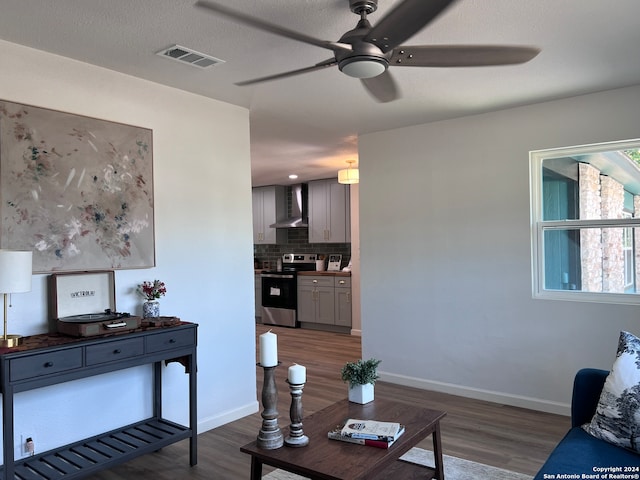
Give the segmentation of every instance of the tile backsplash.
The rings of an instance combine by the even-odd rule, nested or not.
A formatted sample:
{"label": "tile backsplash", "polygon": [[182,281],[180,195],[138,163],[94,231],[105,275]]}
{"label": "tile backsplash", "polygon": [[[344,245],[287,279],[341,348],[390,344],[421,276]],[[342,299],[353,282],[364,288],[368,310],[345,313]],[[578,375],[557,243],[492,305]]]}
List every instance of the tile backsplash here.
{"label": "tile backsplash", "polygon": [[308,228],[287,229],[287,244],[274,244],[270,245],[254,244],[254,258],[261,269],[265,263],[269,263],[269,268],[275,268],[278,259],[285,253],[312,253],[328,255],[331,254],[342,254],[342,267],[347,265],[351,257],[351,243],[308,243]]}

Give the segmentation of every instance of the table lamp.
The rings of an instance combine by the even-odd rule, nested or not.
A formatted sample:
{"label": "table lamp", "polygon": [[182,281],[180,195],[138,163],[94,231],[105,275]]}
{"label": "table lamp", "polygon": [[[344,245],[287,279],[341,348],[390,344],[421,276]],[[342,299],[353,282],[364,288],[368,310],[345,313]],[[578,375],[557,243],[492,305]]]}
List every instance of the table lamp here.
{"label": "table lamp", "polygon": [[32,278],[32,251],[2,250],[0,249],[0,292],[4,297],[4,327],[3,336],[0,342],[0,347],[15,347],[21,343],[21,335],[7,335],[7,309],[8,305],[7,294],[28,292],[31,290]]}

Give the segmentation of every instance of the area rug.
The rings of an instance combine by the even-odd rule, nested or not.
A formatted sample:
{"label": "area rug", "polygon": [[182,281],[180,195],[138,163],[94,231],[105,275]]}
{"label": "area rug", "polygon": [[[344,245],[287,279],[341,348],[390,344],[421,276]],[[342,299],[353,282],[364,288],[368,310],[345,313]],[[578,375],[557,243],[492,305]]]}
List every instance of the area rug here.
{"label": "area rug", "polygon": [[[531,476],[514,472],[466,460],[446,455],[443,455],[445,479],[448,480],[532,480]],[[413,448],[400,459],[413,463],[429,466],[434,466],[433,453],[430,451],[418,448]],[[307,478],[280,470],[276,470],[263,477],[263,480],[302,480]]]}

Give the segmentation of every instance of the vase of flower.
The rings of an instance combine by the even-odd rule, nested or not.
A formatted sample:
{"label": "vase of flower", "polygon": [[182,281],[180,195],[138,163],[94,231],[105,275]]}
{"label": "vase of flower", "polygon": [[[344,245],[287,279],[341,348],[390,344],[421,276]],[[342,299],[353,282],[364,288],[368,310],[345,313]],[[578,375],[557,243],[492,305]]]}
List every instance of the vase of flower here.
{"label": "vase of flower", "polygon": [[158,318],[160,315],[160,306],[158,301],[147,301],[142,304],[143,310],[143,318]]}
{"label": "vase of flower", "polygon": [[158,299],[166,294],[166,287],[164,283],[159,280],[155,280],[152,282],[145,281],[137,287],[137,292],[146,300],[143,304],[142,308],[143,312],[143,318],[158,318],[160,315],[160,306],[157,300]]}

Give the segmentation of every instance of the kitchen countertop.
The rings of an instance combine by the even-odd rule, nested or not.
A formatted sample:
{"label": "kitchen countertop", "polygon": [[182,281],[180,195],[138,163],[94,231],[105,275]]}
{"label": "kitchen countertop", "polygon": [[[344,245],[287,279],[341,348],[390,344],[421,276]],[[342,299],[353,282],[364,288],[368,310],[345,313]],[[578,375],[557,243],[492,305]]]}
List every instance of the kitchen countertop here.
{"label": "kitchen countertop", "polygon": [[331,276],[350,277],[352,272],[337,271],[300,271],[297,276]]}
{"label": "kitchen countertop", "polygon": [[[352,272],[334,271],[300,271],[296,273],[300,276],[302,275],[307,276],[331,276],[350,277]],[[261,274],[270,270],[260,269],[254,269],[254,274]]]}

